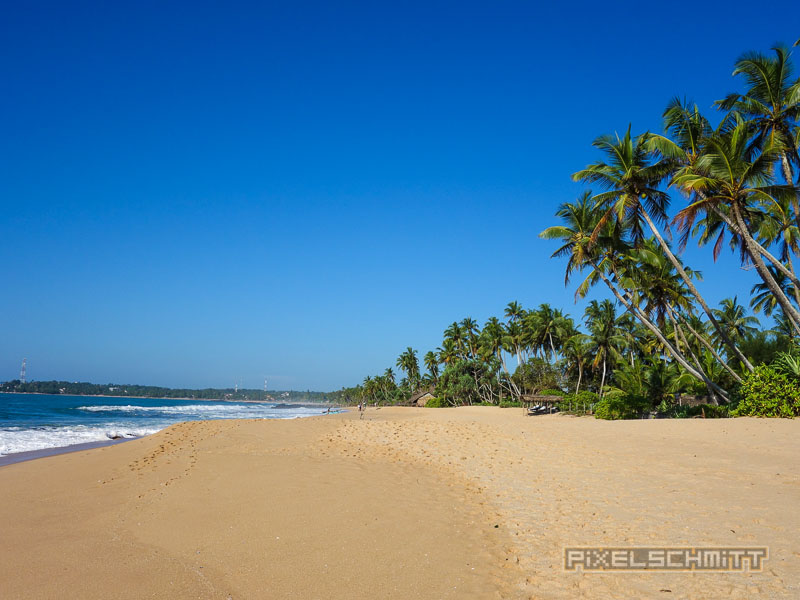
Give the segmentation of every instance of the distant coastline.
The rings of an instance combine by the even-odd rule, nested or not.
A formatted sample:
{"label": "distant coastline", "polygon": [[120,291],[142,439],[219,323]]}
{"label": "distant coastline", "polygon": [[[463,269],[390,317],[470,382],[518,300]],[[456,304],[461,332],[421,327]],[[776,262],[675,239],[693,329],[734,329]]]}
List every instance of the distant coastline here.
{"label": "distant coastline", "polygon": [[250,399],[216,398],[173,397],[130,395],[96,394],[89,394],[67,393],[54,394],[43,392],[0,391],[0,394],[35,395],[50,396],[48,395],[93,398],[114,398],[147,399],[181,400],[207,402],[232,402],[239,403],[272,404],[279,408],[280,405],[303,406],[307,406],[314,407],[322,405],[338,406],[340,404],[334,400],[302,401],[270,400]]}
{"label": "distant coastline", "polygon": [[46,381],[31,381],[25,382],[18,379],[0,383],[0,393],[62,395],[88,397],[128,398],[151,399],[158,398],[178,400],[198,400],[297,404],[308,403],[316,405],[326,403],[336,405],[340,392],[329,393],[312,391],[241,389],[237,387],[231,388],[205,388],[201,389],[181,388],[171,388],[158,386],[114,383],[100,384],[87,382],[50,380]]}

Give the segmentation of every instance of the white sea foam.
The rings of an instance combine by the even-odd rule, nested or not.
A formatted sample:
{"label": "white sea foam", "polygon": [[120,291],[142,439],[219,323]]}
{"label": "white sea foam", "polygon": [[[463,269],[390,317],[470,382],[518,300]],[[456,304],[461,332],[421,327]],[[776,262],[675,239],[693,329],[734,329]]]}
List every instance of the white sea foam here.
{"label": "white sea foam", "polygon": [[123,425],[110,424],[106,426],[86,426],[78,425],[70,427],[40,427],[33,429],[24,429],[16,427],[0,429],[0,455],[59,447],[98,441],[104,441],[121,437],[128,438],[138,437],[154,433],[164,427],[127,427]]}
{"label": "white sea foam", "polygon": [[80,406],[75,410],[81,410],[89,412],[149,412],[182,413],[225,412],[235,413],[244,412],[262,412],[266,409],[272,409],[275,405],[261,404],[254,404],[245,406],[236,404],[199,404],[172,406],[148,406],[132,405],[100,405]]}
{"label": "white sea foam", "polygon": [[326,409],[313,407],[291,407],[277,408],[271,404],[198,403],[179,406],[99,405],[80,406],[76,410],[92,414],[86,418],[95,422],[89,425],[33,426],[29,428],[16,426],[0,427],[0,455],[59,447],[122,437],[128,438],[149,435],[179,421],[248,418],[290,419],[323,414]]}
{"label": "white sea foam", "polygon": [[251,403],[252,404],[209,403],[172,406],[111,405],[99,405],[79,406],[77,410],[93,413],[121,413],[133,415],[137,413],[153,415],[159,414],[178,419],[223,419],[246,418],[292,418],[322,414],[325,411],[321,408],[303,407],[275,408],[276,405]]}

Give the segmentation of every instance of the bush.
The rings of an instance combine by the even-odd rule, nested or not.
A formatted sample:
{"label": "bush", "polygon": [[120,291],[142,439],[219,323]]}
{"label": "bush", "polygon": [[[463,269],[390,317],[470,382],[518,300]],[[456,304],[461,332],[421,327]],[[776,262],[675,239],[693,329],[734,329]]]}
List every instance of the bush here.
{"label": "bush", "polygon": [[443,408],[451,406],[451,405],[441,398],[432,398],[425,404],[425,408]]}
{"label": "bush", "polygon": [[576,394],[568,394],[563,396],[563,400],[558,403],[559,412],[585,414],[584,410],[587,412],[591,410],[592,405],[597,402],[597,394],[585,390]]}
{"label": "bush", "polygon": [[596,404],[594,412],[596,418],[608,420],[631,419],[639,418],[643,412],[648,410],[650,406],[649,401],[645,398],[637,396],[618,394],[619,395],[607,396]]}
{"label": "bush", "polygon": [[728,418],[730,415],[729,407],[726,405],[720,405],[702,404],[699,405],[688,407],[687,414],[688,417],[703,416],[706,418]]}
{"label": "bush", "polygon": [[537,393],[537,395],[548,396],[565,396],[565,394],[562,390],[558,389],[554,389],[545,389]]}
{"label": "bush", "polygon": [[519,401],[501,401],[499,405],[501,409],[502,408],[521,408],[522,406],[521,402]]}
{"label": "bush", "polygon": [[763,365],[755,368],[753,372],[747,375],[739,390],[739,404],[732,412],[733,416],[747,416],[791,418],[800,415],[800,387],[783,374],[778,372],[771,366]]}

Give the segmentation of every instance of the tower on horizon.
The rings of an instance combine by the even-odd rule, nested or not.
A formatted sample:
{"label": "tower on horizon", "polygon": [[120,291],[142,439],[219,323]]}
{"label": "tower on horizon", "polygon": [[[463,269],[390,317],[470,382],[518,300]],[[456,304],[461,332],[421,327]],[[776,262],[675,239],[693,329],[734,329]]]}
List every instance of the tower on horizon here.
{"label": "tower on horizon", "polygon": [[26,358],[23,358],[20,374],[20,381],[22,384],[26,383]]}

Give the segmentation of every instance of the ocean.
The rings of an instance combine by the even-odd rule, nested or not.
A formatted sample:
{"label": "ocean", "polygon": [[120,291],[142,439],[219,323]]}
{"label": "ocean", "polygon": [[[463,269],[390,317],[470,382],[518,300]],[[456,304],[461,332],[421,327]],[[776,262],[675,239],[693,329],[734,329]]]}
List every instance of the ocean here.
{"label": "ocean", "polygon": [[133,438],[151,434],[177,422],[200,420],[248,418],[288,419],[325,414],[327,408],[304,405],[294,405],[192,400],[98,397],[27,394],[0,394],[0,455],[4,455],[123,438]]}

